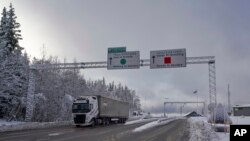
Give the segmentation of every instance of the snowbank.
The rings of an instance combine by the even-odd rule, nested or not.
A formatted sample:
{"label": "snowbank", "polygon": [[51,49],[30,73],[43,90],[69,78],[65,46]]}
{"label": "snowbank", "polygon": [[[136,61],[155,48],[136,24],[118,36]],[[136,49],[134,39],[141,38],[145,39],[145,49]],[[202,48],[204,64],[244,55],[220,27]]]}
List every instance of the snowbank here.
{"label": "snowbank", "polygon": [[148,119],[140,118],[140,119],[129,121],[128,121],[123,125],[128,125],[140,123],[143,123],[153,121],[158,119],[152,118]]}
{"label": "snowbank", "polygon": [[15,125],[24,123],[26,122],[14,121],[8,122],[8,121],[0,119],[0,127],[5,126]]}
{"label": "snowbank", "polygon": [[221,133],[217,132],[216,134],[218,138],[218,140],[211,140],[214,141],[229,141],[229,133]]}
{"label": "snowbank", "polygon": [[0,132],[13,131],[19,130],[34,129],[44,128],[53,127],[69,125],[71,125],[74,123],[71,121],[49,122],[9,122],[1,121],[0,128]]}
{"label": "snowbank", "polygon": [[133,132],[140,132],[147,129],[162,125],[164,125],[172,121],[178,119],[176,118],[162,118],[164,119],[159,119],[156,121],[151,122],[146,124],[134,129]]}
{"label": "snowbank", "polygon": [[188,119],[189,125],[190,138],[188,139],[191,141],[207,141],[211,140],[214,141],[218,141],[219,138],[218,137],[214,131],[212,130],[211,123],[210,125],[207,121],[207,118],[205,117],[192,117]]}
{"label": "snowbank", "polygon": [[[166,117],[170,117],[168,118],[173,117],[184,117],[187,113],[180,114],[178,113],[166,113]],[[163,118],[164,117],[164,113],[151,113],[151,116],[154,117],[162,117]]]}
{"label": "snowbank", "polygon": [[131,116],[133,117],[129,117],[128,121],[130,121],[142,119],[142,116]]}
{"label": "snowbank", "polygon": [[213,125],[207,122],[209,120],[205,117],[192,117],[188,119],[189,124],[190,138],[189,140],[192,141],[208,141],[206,140],[215,141],[229,141],[229,133],[225,132],[215,132],[213,128],[229,128],[229,125],[221,124],[217,124]]}
{"label": "snowbank", "polygon": [[[250,117],[242,116],[232,116],[230,117],[233,123],[231,124],[245,124],[250,125]],[[226,133],[216,132],[217,137],[218,136],[218,141],[229,141],[229,137],[230,137],[229,133]],[[217,127],[220,126],[226,126],[224,125],[216,125]],[[213,140],[213,141],[217,141],[217,140]]]}

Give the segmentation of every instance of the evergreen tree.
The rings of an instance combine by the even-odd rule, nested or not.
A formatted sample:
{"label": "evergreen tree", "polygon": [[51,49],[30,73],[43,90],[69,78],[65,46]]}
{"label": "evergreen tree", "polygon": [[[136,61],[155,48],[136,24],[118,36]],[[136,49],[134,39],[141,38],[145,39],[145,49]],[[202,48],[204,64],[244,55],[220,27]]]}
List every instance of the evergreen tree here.
{"label": "evergreen tree", "polygon": [[0,65],[2,61],[3,63],[3,60],[5,60],[6,55],[7,51],[6,53],[6,48],[4,47],[6,43],[5,36],[6,38],[6,31],[7,15],[6,8],[4,7],[2,14],[2,16],[0,26]]}
{"label": "evergreen tree", "polygon": [[8,50],[8,53],[14,53],[12,52],[16,53],[21,54],[21,50],[24,48],[20,47],[18,40],[22,39],[21,36],[21,30],[17,29],[20,27],[20,24],[16,21],[17,17],[15,14],[15,10],[12,6],[12,4],[10,4],[10,8],[8,12],[7,13],[8,18],[7,16],[6,31],[6,42],[7,40],[6,46]]}
{"label": "evergreen tree", "polygon": [[10,8],[7,13],[5,8],[3,11],[3,16],[1,22],[1,48],[0,52],[2,58],[0,66],[0,92],[1,114],[0,116],[10,119],[24,119],[24,113],[25,99],[27,91],[28,85],[28,77],[29,63],[27,55],[28,54],[22,55],[22,48],[17,41],[21,39],[20,31],[21,32],[18,28],[20,27],[20,24],[16,22],[16,17],[11,3]]}

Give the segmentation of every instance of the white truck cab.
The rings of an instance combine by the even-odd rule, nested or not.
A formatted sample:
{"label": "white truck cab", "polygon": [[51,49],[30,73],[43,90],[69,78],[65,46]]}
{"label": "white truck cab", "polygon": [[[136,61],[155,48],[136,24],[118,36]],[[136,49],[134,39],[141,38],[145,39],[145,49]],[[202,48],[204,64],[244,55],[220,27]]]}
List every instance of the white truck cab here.
{"label": "white truck cab", "polygon": [[82,96],[75,100],[72,106],[72,112],[74,120],[75,125],[78,126],[85,126],[93,124],[94,120],[98,115],[98,104],[97,97],[95,96]]}

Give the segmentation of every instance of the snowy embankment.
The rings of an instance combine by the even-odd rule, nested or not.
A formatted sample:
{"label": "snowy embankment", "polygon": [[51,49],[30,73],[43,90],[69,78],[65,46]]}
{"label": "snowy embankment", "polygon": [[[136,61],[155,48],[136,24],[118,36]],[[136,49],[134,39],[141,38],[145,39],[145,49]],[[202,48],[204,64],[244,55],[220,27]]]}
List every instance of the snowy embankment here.
{"label": "snowy embankment", "polygon": [[[214,127],[218,128],[219,127],[223,128],[224,127],[225,129],[229,127],[229,125],[224,125],[220,124],[212,125],[211,124],[207,122],[207,118],[205,117],[193,117],[188,119],[190,126],[190,141],[202,141],[206,140],[217,141],[229,141],[229,133],[227,132],[215,132],[213,128]],[[232,120],[233,124],[250,124],[250,117],[246,117],[242,116],[236,117],[233,116],[229,118],[233,119]]]}
{"label": "snowy embankment", "polygon": [[13,121],[9,122],[5,120],[0,119],[0,127],[5,126],[15,125],[24,123],[26,122],[17,121]]}
{"label": "snowy embankment", "polygon": [[130,121],[128,121],[123,125],[129,125],[133,124],[142,123],[153,121],[158,120],[156,118],[144,119],[143,118],[139,119]]}
{"label": "snowy embankment", "polygon": [[71,121],[66,121],[50,122],[18,122],[14,121],[12,122],[8,122],[1,120],[0,121],[0,132],[13,131],[21,130],[34,129],[38,129],[52,127],[63,126],[68,125],[72,125],[73,122]]}
{"label": "snowy embankment", "polygon": [[[243,125],[241,124],[250,125],[250,117],[248,116],[249,117],[243,116],[232,116],[230,117],[232,121],[233,126],[234,125],[237,124]],[[229,131],[224,133],[222,132],[216,132],[216,134],[218,138],[218,140],[212,140],[215,141],[227,141],[231,140],[229,138],[230,136]],[[220,126],[223,127],[223,125],[217,125],[219,124],[215,125],[216,127]],[[228,126],[229,128],[229,125]]]}
{"label": "snowy embankment", "polygon": [[144,130],[149,129],[154,127],[163,125],[168,124],[168,123],[177,119],[180,119],[178,118],[161,118],[163,119],[159,119],[157,120],[146,124],[134,129],[133,132],[140,132]]}
{"label": "snowy embankment", "polygon": [[189,140],[192,141],[211,141],[209,140],[218,141],[215,139],[219,139],[218,138],[216,134],[212,129],[211,124],[210,125],[207,121],[207,118],[205,117],[192,117],[188,119],[189,127],[190,136]]}
{"label": "snowy embankment", "polygon": [[144,115],[134,116],[128,117],[130,118],[126,121],[125,125],[129,125],[133,124],[142,123],[153,121],[158,119],[159,118],[154,118],[150,115],[146,114],[142,114]]}

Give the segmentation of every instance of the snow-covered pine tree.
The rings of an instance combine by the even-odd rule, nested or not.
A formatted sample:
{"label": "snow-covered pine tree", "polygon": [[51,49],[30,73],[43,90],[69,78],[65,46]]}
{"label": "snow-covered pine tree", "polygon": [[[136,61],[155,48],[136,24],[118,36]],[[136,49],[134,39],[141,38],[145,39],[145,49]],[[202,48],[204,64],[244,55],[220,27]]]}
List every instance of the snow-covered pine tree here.
{"label": "snow-covered pine tree", "polygon": [[2,21],[5,20],[5,22],[1,22],[2,35],[1,38],[1,51],[3,59],[1,62],[0,73],[0,97],[2,109],[2,117],[9,119],[24,119],[24,98],[27,92],[28,78],[28,67],[29,67],[27,54],[26,56],[22,56],[22,48],[17,41],[21,39],[20,31],[21,32],[18,28],[20,27],[20,24],[16,22],[16,16],[14,12],[14,9],[10,3],[10,8],[8,12],[6,12],[6,17],[3,16]]}
{"label": "snow-covered pine tree", "polygon": [[[105,79],[97,80],[94,81],[89,79],[87,82],[79,70],[41,70],[36,72],[35,89],[35,98],[42,93],[46,100],[46,104],[42,105],[46,107],[40,107],[40,104],[38,104],[44,100],[41,99],[36,102],[34,115],[33,120],[36,121],[52,121],[71,120],[71,105],[74,100],[66,100],[69,99],[73,99],[83,95],[101,95],[110,97],[115,99],[122,100],[126,101],[130,103],[130,108],[139,109],[136,107],[140,107],[140,101],[136,99],[135,91],[131,90],[126,86],[122,86],[121,84],[115,85],[114,82],[107,84]],[[33,64],[55,64],[59,62],[56,57],[51,57],[47,59],[43,58],[42,60],[34,59]]]}
{"label": "snow-covered pine tree", "polygon": [[33,121],[43,122],[47,120],[47,109],[48,111],[47,104],[47,100],[45,96],[41,93],[34,95],[34,113],[32,113],[36,116],[33,116],[32,122]]}
{"label": "snow-covered pine tree", "polygon": [[5,42],[4,36],[5,38],[5,30],[7,19],[7,14],[5,6],[2,13],[1,23],[0,24],[0,118],[4,118],[3,117],[5,113],[6,107],[5,103],[7,102],[5,96],[4,96],[2,91],[1,90],[3,88],[3,84],[2,80],[4,76],[3,71],[3,62],[5,59],[5,50],[4,46]]}
{"label": "snow-covered pine tree", "polygon": [[19,40],[23,39],[21,37],[21,30],[19,30],[20,24],[16,21],[17,17],[15,14],[15,10],[12,6],[12,4],[10,4],[9,11],[8,10],[7,15],[6,32],[6,39],[7,43],[6,46],[8,49],[9,53],[15,52],[17,53],[21,53],[22,47],[21,48],[19,44]]}
{"label": "snow-covered pine tree", "polygon": [[6,42],[5,37],[6,39],[6,33],[5,35],[6,31],[7,16],[7,12],[5,6],[3,9],[1,21],[0,26],[0,66],[2,61],[3,63],[3,60],[5,60],[7,52],[5,51],[7,51],[5,45],[6,47]]}

